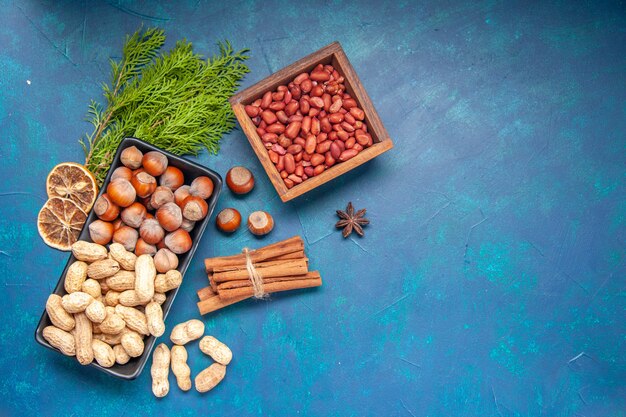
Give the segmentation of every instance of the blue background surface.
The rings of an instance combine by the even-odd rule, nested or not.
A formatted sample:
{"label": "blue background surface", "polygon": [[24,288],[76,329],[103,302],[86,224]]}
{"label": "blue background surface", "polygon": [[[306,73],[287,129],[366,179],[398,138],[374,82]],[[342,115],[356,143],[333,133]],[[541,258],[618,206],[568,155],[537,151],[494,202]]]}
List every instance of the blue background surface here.
{"label": "blue background surface", "polygon": [[[623,1],[591,2],[341,2],[197,2],[48,2],[0,0],[0,157],[0,263],[2,295],[0,305],[0,415],[168,415],[471,416],[626,416],[625,248],[626,236],[626,6]],[[89,127],[83,121],[90,98],[100,98],[100,83],[109,80],[108,57],[119,57],[124,36],[143,24],[165,27],[169,45],[185,36],[202,55],[216,52],[215,41],[228,38],[236,48],[252,48],[245,87],[334,40],[341,42],[396,145],[390,152],[291,203],[281,204],[241,131],[225,136],[219,156],[199,155],[197,161],[224,174],[234,163],[249,166],[257,177],[257,188],[244,199],[225,191],[217,209],[233,205],[245,214],[258,209],[270,211],[278,224],[266,241],[258,241],[243,229],[228,238],[208,227],[166,323],[168,327],[197,316],[195,291],[206,284],[201,259],[302,234],[313,266],[322,272],[323,288],[273,296],[270,302],[244,302],[203,318],[208,331],[231,346],[235,358],[223,383],[210,393],[180,392],[170,374],[171,394],[159,401],[151,395],[149,370],[132,382],[114,379],[35,344],[33,333],[47,297],[65,265],[67,254],[46,247],[37,234],[36,216],[45,199],[44,181],[49,170],[59,162],[84,160],[77,140]],[[351,200],[358,208],[367,207],[371,223],[364,238],[343,239],[334,228],[335,212]],[[192,343],[189,350],[194,374],[210,363]]]}

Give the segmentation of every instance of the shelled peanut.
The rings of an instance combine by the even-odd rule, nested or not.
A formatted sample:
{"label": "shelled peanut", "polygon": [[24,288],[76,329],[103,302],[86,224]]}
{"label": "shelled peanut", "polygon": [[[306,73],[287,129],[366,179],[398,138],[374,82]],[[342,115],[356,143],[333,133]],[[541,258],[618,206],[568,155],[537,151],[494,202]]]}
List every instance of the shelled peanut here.
{"label": "shelled peanut", "polygon": [[187,363],[188,356],[185,346],[175,345],[171,349],[171,365],[172,371],[176,378],[178,387],[184,391],[188,391],[191,387],[191,370]]}
{"label": "shelled peanut", "polygon": [[171,359],[171,354],[169,348],[164,343],[160,343],[155,349],[153,353],[153,363],[151,368],[152,384],[152,390],[154,395],[159,398],[164,397],[169,391],[169,383],[168,378]]}
{"label": "shelled peanut", "polygon": [[121,244],[128,251],[132,252],[137,256],[145,254],[154,256],[157,270],[163,273],[178,266],[178,255],[188,252],[192,245],[190,233],[196,222],[205,218],[208,211],[208,205],[206,201],[213,193],[214,184],[210,178],[203,176],[197,177],[186,186],[183,172],[174,166],[170,166],[167,157],[158,151],[153,151],[143,154],[137,147],[133,146],[123,150],[119,156],[123,165],[114,170],[106,190],[96,201],[93,210],[99,218],[89,225],[90,238],[93,242],[103,245],[113,242]]}
{"label": "shelled peanut", "polygon": [[245,111],[257,127],[256,131],[268,151],[269,157],[279,172],[285,184],[289,188],[301,183],[309,178],[320,174],[334,165],[351,159],[364,149],[372,145],[373,140],[364,121],[365,113],[358,105],[355,99],[347,93],[344,78],[333,66],[319,64],[310,73],[304,72],[295,77],[288,85],[278,86],[276,90],[266,92],[263,97],[246,106]]}
{"label": "shelled peanut", "polygon": [[112,367],[115,363],[123,365],[132,358],[140,356],[144,350],[144,338],[151,335],[157,337],[162,335],[165,330],[161,305],[164,301],[167,293],[181,285],[183,276],[174,268],[163,274],[157,273],[154,259],[148,254],[137,256],[118,243],[111,244],[109,250],[100,244],[78,241],[72,247],[72,252],[77,259],[67,270],[64,285],[67,294],[61,296],[53,294],[47,299],[46,310],[52,324],[44,329],[43,336],[52,346],[69,356],[75,356],[82,365],[90,364],[95,359],[101,367]]}

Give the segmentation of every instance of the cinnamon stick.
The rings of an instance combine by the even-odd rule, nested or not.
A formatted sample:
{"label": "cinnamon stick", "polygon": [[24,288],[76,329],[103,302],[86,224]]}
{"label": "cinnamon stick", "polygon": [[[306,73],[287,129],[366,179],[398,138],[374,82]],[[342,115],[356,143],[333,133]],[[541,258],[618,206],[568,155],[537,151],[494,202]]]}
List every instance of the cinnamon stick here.
{"label": "cinnamon stick", "polygon": [[275,260],[279,260],[296,259],[303,258],[305,257],[304,250],[300,250],[302,251],[291,252],[293,253],[288,253],[276,257],[268,258],[268,260],[275,261]]}
{"label": "cinnamon stick", "polygon": [[[251,286],[251,281],[247,280],[241,280],[229,281],[222,283],[218,286],[210,279],[210,285],[199,290],[197,292],[198,297],[200,301],[202,301],[214,296],[217,296],[219,288],[226,289],[237,288],[245,286]],[[307,275],[297,275],[299,276],[276,277],[275,278],[263,279],[263,284],[267,283],[274,282],[294,280],[305,279],[313,279],[317,277],[316,275],[307,278]]]}
{"label": "cinnamon stick", "polygon": [[[271,283],[280,282],[300,280],[313,279],[317,279],[320,275],[317,273],[312,273],[311,272],[301,275],[288,276],[267,278],[263,278],[262,282],[264,286]],[[233,280],[220,283],[216,286],[215,293],[219,295],[221,291],[238,288],[248,287],[252,287],[251,281],[247,279],[240,280]]]}
{"label": "cinnamon stick", "polygon": [[[316,277],[301,279],[282,281],[268,283],[263,285],[263,290],[267,293],[271,293],[306,288],[317,287],[322,285],[322,281],[318,271],[313,271],[306,275],[312,274]],[[220,290],[218,293],[221,300],[229,300],[246,296],[250,297],[250,296],[254,295],[254,290],[252,286],[248,286],[237,288]]]}
{"label": "cinnamon stick", "polygon": [[[308,258],[304,257],[303,251],[301,252],[295,252],[292,254],[287,254],[288,258],[279,257],[279,259],[272,258],[271,260],[263,261],[265,262],[254,263],[255,268],[263,268],[271,266],[277,266],[284,265],[291,261],[298,260],[304,260],[308,265]],[[245,263],[242,265],[233,265],[225,266],[214,268],[212,272],[213,274],[217,273],[233,271],[241,271],[239,270],[247,271]],[[303,255],[297,257],[291,255],[295,254],[299,254],[300,253]]]}
{"label": "cinnamon stick", "polygon": [[251,297],[249,296],[244,296],[227,300],[222,300],[219,296],[215,295],[198,302],[197,304],[200,314],[203,315],[220,309]]}
{"label": "cinnamon stick", "polygon": [[211,286],[207,286],[197,291],[198,298],[201,300],[204,300],[210,297],[215,296],[217,295],[216,290],[215,292]]}
{"label": "cinnamon stick", "polygon": [[210,286],[206,286],[208,287],[204,287],[197,291],[197,294],[200,301],[206,300],[207,299],[215,295],[217,295],[216,294]]}
{"label": "cinnamon stick", "polygon": [[[308,272],[307,258],[302,259],[284,260],[267,262],[255,263],[254,267],[261,277],[266,278],[285,276],[301,275]],[[212,281],[216,283],[246,279],[249,277],[249,273],[244,264],[236,267],[227,267],[230,269],[225,271],[221,269],[214,268],[212,277]]]}
{"label": "cinnamon stick", "polygon": [[[249,256],[254,263],[260,262],[295,252],[304,251],[304,243],[299,235],[249,252]],[[226,267],[236,265],[246,265],[246,256],[243,254],[236,255],[211,258],[205,259],[205,266],[207,273],[211,273],[215,268]]]}

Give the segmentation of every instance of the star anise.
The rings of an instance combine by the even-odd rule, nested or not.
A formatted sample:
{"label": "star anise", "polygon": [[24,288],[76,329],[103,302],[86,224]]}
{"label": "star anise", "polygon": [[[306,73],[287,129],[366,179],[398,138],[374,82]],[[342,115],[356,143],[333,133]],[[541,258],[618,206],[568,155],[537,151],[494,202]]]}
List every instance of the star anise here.
{"label": "star anise", "polygon": [[345,211],[340,210],[336,210],[337,216],[341,219],[334,225],[338,228],[343,228],[342,234],[345,239],[354,231],[360,236],[364,236],[363,226],[369,224],[369,220],[364,217],[366,213],[366,209],[358,210],[355,214],[354,208],[351,202],[349,202]]}

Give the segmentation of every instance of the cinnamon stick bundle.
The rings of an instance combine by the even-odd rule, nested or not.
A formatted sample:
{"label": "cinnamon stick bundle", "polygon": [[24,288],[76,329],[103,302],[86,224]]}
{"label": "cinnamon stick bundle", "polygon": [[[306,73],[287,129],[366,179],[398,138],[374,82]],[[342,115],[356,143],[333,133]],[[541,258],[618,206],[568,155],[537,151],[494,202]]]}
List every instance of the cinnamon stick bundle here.
{"label": "cinnamon stick bundle", "polygon": [[[200,300],[197,304],[201,314],[205,314],[246,299],[258,294],[255,290],[261,288],[263,293],[269,293],[287,291],[295,289],[316,287],[322,285],[321,277],[318,271],[308,271],[308,260],[304,252],[304,243],[301,237],[297,236],[241,254],[205,259],[205,265],[210,285],[197,291],[197,295]],[[251,268],[254,275],[254,283],[251,274]]]}

